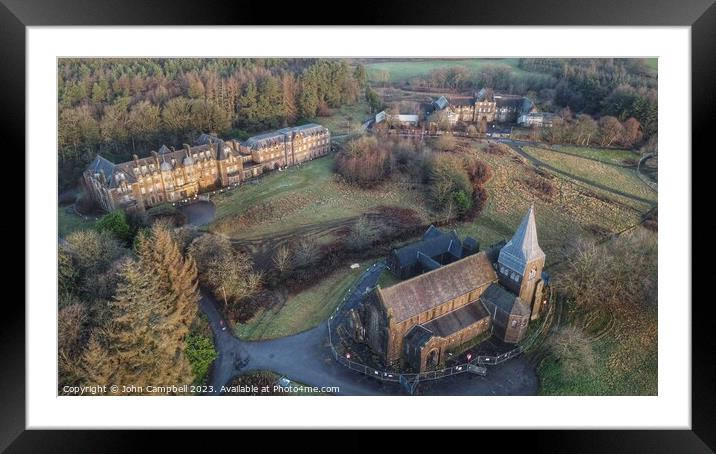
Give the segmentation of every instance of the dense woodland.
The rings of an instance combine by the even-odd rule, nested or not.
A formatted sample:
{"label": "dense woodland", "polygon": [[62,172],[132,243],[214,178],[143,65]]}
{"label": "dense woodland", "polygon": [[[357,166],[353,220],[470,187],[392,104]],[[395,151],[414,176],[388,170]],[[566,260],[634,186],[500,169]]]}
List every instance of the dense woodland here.
{"label": "dense woodland", "polygon": [[162,143],[175,144],[191,142],[202,132],[209,131],[243,138],[252,132],[299,123],[330,113],[330,109],[354,103],[363,95],[366,82],[365,70],[362,66],[350,67],[345,60],[281,59],[61,59],[58,64],[60,186],[72,186],[88,163],[98,151],[117,161],[129,160],[132,154],[145,154]]}
{"label": "dense woodland", "polygon": [[573,112],[588,115],[597,119],[606,115],[612,116],[623,122],[632,116],[640,123],[647,139],[657,133],[657,77],[643,59],[571,59],[525,58],[519,60],[519,67],[523,72],[516,71],[509,65],[498,63],[486,65],[476,72],[470,72],[467,68],[459,66],[433,70],[428,78],[415,77],[407,81],[408,86],[415,88],[443,89],[457,91],[475,90],[484,87],[490,87],[498,91],[527,96],[536,101],[541,110],[558,112],[563,108],[569,108]]}

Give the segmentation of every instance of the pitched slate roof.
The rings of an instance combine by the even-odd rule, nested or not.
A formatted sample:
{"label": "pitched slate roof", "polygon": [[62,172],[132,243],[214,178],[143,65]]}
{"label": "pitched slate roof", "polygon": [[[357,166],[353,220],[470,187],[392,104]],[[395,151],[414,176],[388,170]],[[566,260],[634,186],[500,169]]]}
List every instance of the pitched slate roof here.
{"label": "pitched slate roof", "polygon": [[484,291],[480,298],[484,302],[489,306],[487,307],[495,306],[507,314],[514,315],[530,315],[530,309],[526,306],[524,304],[521,299],[498,284],[493,283]]}
{"label": "pitched slate roof", "polygon": [[386,308],[390,311],[397,322],[403,321],[430,309],[497,280],[496,274],[485,253],[481,252],[467,257],[384,289],[377,288],[380,297]]}
{"label": "pitched slate roof", "polygon": [[432,332],[421,325],[416,325],[409,330],[405,337],[405,342],[413,347],[420,348],[426,344],[433,336]]}
{"label": "pitched slate roof", "polygon": [[443,235],[443,232],[433,225],[431,224],[422,237],[422,241],[427,239],[432,238]]}
{"label": "pitched slate roof", "polygon": [[434,105],[440,110],[446,108],[449,104],[448,100],[444,96],[440,96],[437,100],[434,101]]}
{"label": "pitched slate roof", "polygon": [[101,170],[104,173],[106,178],[109,179],[112,175],[115,169],[116,165],[105,158],[97,154],[94,160],[90,164],[86,169],[99,174]]}
{"label": "pitched slate roof", "polygon": [[498,259],[499,263],[506,266],[514,271],[524,274],[527,263],[545,256],[538,243],[534,211],[534,205],[532,205],[515,233],[511,239],[500,251]]}
{"label": "pitched slate roof", "polygon": [[398,260],[399,267],[402,268],[414,265],[418,260],[418,254],[421,253],[433,258],[450,251],[457,258],[461,258],[461,250],[462,244],[456,232],[444,233],[435,228],[432,232],[429,228],[424,237],[429,236],[427,238],[417,242],[395,250],[394,252]]}
{"label": "pitched slate roof", "polygon": [[490,315],[479,299],[456,310],[450,312],[423,324],[423,327],[430,331],[435,335],[445,338],[468,327]]}

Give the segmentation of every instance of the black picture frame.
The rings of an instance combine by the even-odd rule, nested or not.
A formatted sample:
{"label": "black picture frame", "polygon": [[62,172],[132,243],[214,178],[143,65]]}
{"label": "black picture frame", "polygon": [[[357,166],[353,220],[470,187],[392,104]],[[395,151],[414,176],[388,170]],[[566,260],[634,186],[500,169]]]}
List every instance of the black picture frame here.
{"label": "black picture frame", "polygon": [[[459,0],[406,5],[395,0],[363,3],[359,7],[342,9],[337,3],[318,0],[308,9],[304,3],[278,5],[270,2],[233,2],[222,0],[210,3],[185,0],[93,0],[0,0],[0,84],[3,102],[0,126],[4,140],[11,139],[14,150],[25,149],[25,30],[27,26],[152,25],[435,25],[451,26],[470,25],[647,26],[690,26],[692,43],[692,148],[713,155],[707,134],[715,118],[716,94],[716,7],[713,0],[630,0],[554,0],[520,2],[515,0],[485,1]],[[547,448],[554,452],[716,452],[716,373],[713,353],[716,349],[711,321],[715,319],[712,298],[701,299],[692,297],[692,430],[588,431],[518,431],[509,439]],[[123,431],[25,431],[25,310],[21,304],[5,304],[0,319],[0,452],[99,452],[136,449],[136,434]],[[714,241],[693,230],[692,243],[711,246]],[[199,434],[187,435],[175,432],[171,435],[176,443],[204,437]],[[673,310],[685,310],[690,302],[686,301],[659,301],[671,306]],[[693,283],[708,282],[705,273],[694,268]],[[715,221],[706,221],[707,232],[714,233]],[[691,249],[691,243],[685,240],[682,246]],[[699,164],[692,181],[698,180]],[[701,196],[693,191],[694,201]]]}

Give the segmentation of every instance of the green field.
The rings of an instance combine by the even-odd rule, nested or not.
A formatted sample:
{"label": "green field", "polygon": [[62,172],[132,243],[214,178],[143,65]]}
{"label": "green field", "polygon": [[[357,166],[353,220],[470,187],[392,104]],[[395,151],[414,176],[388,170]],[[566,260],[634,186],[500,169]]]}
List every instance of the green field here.
{"label": "green field", "polygon": [[[559,259],[561,250],[566,242],[580,236],[589,235],[591,230],[600,229],[610,232],[617,232],[639,222],[642,213],[650,209],[649,205],[613,195],[597,188],[563,179],[555,178],[550,180],[557,194],[545,199],[523,183],[527,177],[534,174],[534,169],[525,159],[517,159],[514,152],[503,156],[485,153],[483,144],[473,141],[469,142],[470,152],[489,164],[493,171],[493,177],[486,185],[489,196],[486,206],[474,222],[454,224],[459,234],[472,236],[479,240],[483,249],[501,240],[509,239],[532,202],[536,207],[539,241],[547,256],[547,266]],[[586,167],[572,169],[591,178],[595,178],[609,187],[624,188],[626,180],[630,184],[629,188],[656,201],[656,195],[628,169],[618,168],[604,163],[553,152],[545,151],[543,157],[548,153],[550,162],[574,160]],[[623,199],[634,203],[638,208],[630,208],[630,204],[615,203]],[[615,174],[618,178],[610,180],[604,176]],[[598,193],[597,197],[589,196],[590,192]]]}
{"label": "green field", "polygon": [[258,184],[248,184],[226,193],[220,194],[212,200],[217,206],[216,220],[208,226],[210,230],[224,234],[235,239],[262,239],[272,236],[290,234],[298,234],[303,230],[319,228],[335,228],[344,223],[352,223],[356,217],[382,206],[412,207],[427,218],[422,194],[405,190],[396,184],[388,183],[373,189],[362,189],[339,182],[332,171],[335,158],[333,154],[281,172],[273,172],[262,178]]}
{"label": "green field", "polygon": [[95,220],[89,217],[85,218],[80,216],[74,212],[72,205],[65,206],[58,206],[58,235],[63,238],[76,230],[85,229],[90,229],[94,227]]}
{"label": "green field", "polygon": [[[368,212],[382,205],[410,207],[416,210],[426,223],[435,221],[435,215],[427,207],[421,190],[407,190],[396,183],[389,183],[379,188],[363,190],[338,182],[333,172],[333,155],[285,171],[268,174],[259,184],[248,184],[216,197],[217,218],[209,228],[246,244],[269,244],[272,248],[284,241],[292,241],[303,235],[322,235],[332,241],[331,229],[352,224],[358,215]],[[486,153],[484,142],[462,140],[461,145],[462,152],[472,154],[491,165],[494,177],[485,185],[489,195],[487,204],[474,221],[453,223],[444,228],[455,228],[461,236],[469,235],[479,240],[483,249],[500,240],[510,238],[530,205],[535,204],[540,244],[547,255],[547,267],[560,260],[563,246],[577,237],[592,235],[594,231],[617,232],[639,223],[642,215],[650,207],[643,203],[637,208],[616,201],[618,197],[604,197],[608,191],[562,178],[550,179],[556,190],[556,195],[546,198],[524,183],[525,179],[535,175],[534,167],[514,152],[503,155]],[[236,326],[236,334],[244,339],[268,339],[297,333],[315,326],[328,317],[363,269],[351,270],[346,268],[332,274],[299,294],[290,295],[281,304],[259,313],[247,323]],[[597,161],[547,150],[536,150],[540,158],[613,188],[631,191],[656,202],[656,196],[628,169]],[[253,218],[246,213],[262,212],[267,205],[280,208],[265,217]],[[385,272],[379,282],[384,288],[396,282]]]}
{"label": "green field", "polygon": [[379,74],[383,71],[387,71],[389,75],[389,82],[399,82],[406,81],[413,77],[419,77],[426,78],[430,76],[431,71],[438,69],[445,69],[453,67],[460,66],[467,68],[471,72],[476,72],[488,65],[495,65],[500,64],[510,66],[517,74],[526,72],[518,67],[518,58],[488,59],[475,59],[412,59],[408,61],[401,61],[379,62],[366,64],[367,73],[369,81],[374,82],[379,82]]}
{"label": "green field", "polygon": [[[539,395],[658,395],[658,363],[657,318],[655,309],[638,313],[630,312],[626,322],[605,323],[607,327],[600,335],[594,336],[591,342],[596,366],[591,373],[570,374],[562,365],[551,357],[547,357],[538,368],[540,379]],[[569,316],[569,310],[567,322],[579,326],[584,324]],[[597,326],[601,331],[605,326]]]}
{"label": "green field", "polygon": [[332,109],[331,115],[327,117],[317,117],[310,120],[329,129],[333,136],[343,135],[348,133],[348,124],[347,122],[350,116],[350,128],[352,133],[357,133],[362,122],[370,116],[370,108],[365,100],[361,97],[360,101],[353,105],[343,105],[338,109]]}
{"label": "green field", "polygon": [[348,290],[365,270],[369,263],[362,263],[360,267],[356,269],[345,268],[338,270],[315,285],[296,295],[290,295],[280,307],[260,312],[245,324],[237,324],[235,330],[236,335],[240,338],[246,340],[261,340],[282,337],[298,333],[313,328],[328,318],[342,300]]}
{"label": "green field", "polygon": [[577,156],[617,165],[625,165],[625,161],[637,161],[642,156],[629,150],[585,147],[571,146],[553,146],[552,148],[556,151]]}
{"label": "green field", "polygon": [[[636,174],[635,169],[616,166],[573,155],[555,152],[544,148],[524,147],[525,151],[532,156],[549,165],[571,176],[593,182],[593,190],[628,204],[644,212],[657,203],[657,194],[646,185]],[[607,191],[597,186],[605,186],[622,194]]]}

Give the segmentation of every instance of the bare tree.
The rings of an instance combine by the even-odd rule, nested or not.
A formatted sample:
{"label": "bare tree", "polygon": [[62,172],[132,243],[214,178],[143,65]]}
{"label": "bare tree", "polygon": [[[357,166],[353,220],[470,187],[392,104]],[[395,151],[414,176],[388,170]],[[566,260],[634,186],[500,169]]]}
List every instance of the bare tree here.
{"label": "bare tree", "polygon": [[312,263],[317,259],[319,248],[316,241],[313,237],[307,236],[309,237],[304,237],[298,242],[295,255],[294,256],[294,262],[297,267],[300,267],[308,265]]}
{"label": "bare tree", "polygon": [[608,147],[615,143],[619,143],[623,139],[624,133],[624,128],[617,118],[610,116],[604,116],[598,122],[601,141],[601,146],[605,146]]}
{"label": "bare tree", "polygon": [[291,266],[293,258],[292,253],[288,246],[282,245],[277,248],[275,252],[272,260],[275,267],[278,271],[282,274],[289,270]]}

